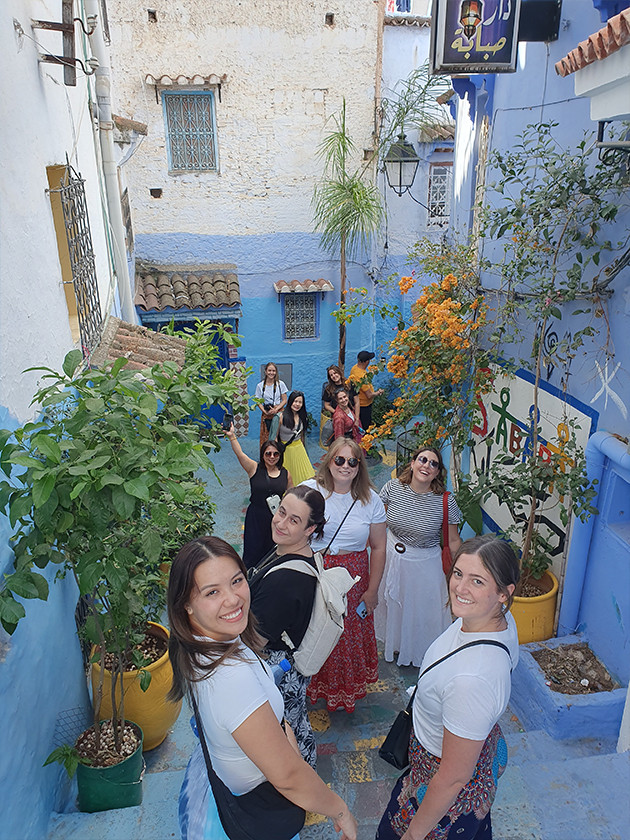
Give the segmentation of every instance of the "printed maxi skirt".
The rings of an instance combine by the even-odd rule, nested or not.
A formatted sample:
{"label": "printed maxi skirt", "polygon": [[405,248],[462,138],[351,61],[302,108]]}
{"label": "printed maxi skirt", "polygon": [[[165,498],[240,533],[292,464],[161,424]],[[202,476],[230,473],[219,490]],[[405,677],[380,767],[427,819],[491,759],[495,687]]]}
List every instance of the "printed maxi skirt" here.
{"label": "printed maxi skirt", "polygon": [[306,693],[313,704],[320,698],[326,699],[327,708],[332,711],[342,708],[349,712],[354,711],[356,700],[366,696],[367,684],[378,681],[378,661],[373,616],[361,619],[355,611],[361,601],[369,579],[369,563],[367,550],[338,555],[325,555],[324,568],[344,566],[352,576],[361,575],[361,581],[350,589],[347,596],[348,604],[347,614],[344,621],[344,631],[328,659],[318,674],[313,676]]}
{"label": "printed maxi skirt", "polygon": [[[507,764],[507,748],[500,726],[495,724],[483,746],[472,778],[464,787],[449,810],[424,840],[492,840],[490,810],[496,794],[497,783]],[[418,741],[412,731],[409,749],[410,766],[397,781],[377,831],[376,840],[399,840],[408,828],[426,792],[428,784],[439,768],[440,758],[429,753]]]}

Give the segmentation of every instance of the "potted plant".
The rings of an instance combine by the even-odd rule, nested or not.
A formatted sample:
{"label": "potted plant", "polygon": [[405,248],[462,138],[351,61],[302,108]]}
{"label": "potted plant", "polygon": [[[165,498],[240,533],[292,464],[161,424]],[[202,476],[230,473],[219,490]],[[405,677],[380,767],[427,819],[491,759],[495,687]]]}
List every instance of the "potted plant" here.
{"label": "potted plant", "polygon": [[[0,483],[0,505],[7,508],[13,533],[14,571],[6,577],[0,595],[0,622],[10,634],[25,615],[24,605],[17,598],[47,598],[49,584],[41,571],[53,564],[58,566],[57,576],[73,575],[88,614],[81,634],[94,648],[92,659],[97,666],[94,696],[94,718],[88,754],[75,757],[81,764],[117,763],[127,758],[129,743],[142,739],[138,728],[126,727],[124,675],[131,669],[139,689],[146,690],[152,681],[151,650],[160,647],[146,621],[163,610],[163,572],[159,569],[165,546],[189,539],[191,514],[186,505],[191,495],[205,514],[212,511],[193,474],[209,464],[205,450],[219,445],[212,432],[201,443],[198,426],[192,421],[204,404],[230,401],[241,385],[232,371],[220,371],[212,362],[215,353],[209,328],[203,327],[195,340],[195,350],[207,343],[207,352],[190,354],[181,370],[169,361],[142,372],[126,370],[126,359],[118,359],[104,370],[81,370],[82,354],[74,350],[65,357],[62,373],[41,367],[43,386],[32,400],[42,408],[41,418],[13,431],[0,431],[0,466],[6,477]],[[102,724],[101,703],[106,672],[111,675],[107,726]],[[52,755],[71,769],[76,760],[67,761],[86,740],[81,736],[75,746]],[[166,652],[166,640],[162,637],[160,656]],[[172,723],[179,710],[171,704]]]}
{"label": "potted plant", "polygon": [[[531,125],[507,152],[495,152],[490,161],[497,178],[490,186],[493,199],[482,210],[482,230],[487,246],[482,265],[487,277],[495,279],[495,289],[485,289],[486,299],[496,311],[489,340],[504,370],[521,366],[529,370],[532,378],[529,426],[518,447],[506,447],[480,472],[478,490],[483,501],[492,496],[509,510],[513,523],[504,532],[520,546],[523,573],[520,596],[532,595],[536,590],[534,583],[543,590],[529,600],[551,600],[547,618],[528,620],[528,627],[519,628],[520,641],[532,641],[553,636],[555,596],[559,585],[549,571],[552,558],[546,525],[552,512],[567,534],[573,515],[583,519],[598,512],[590,504],[596,492],[586,478],[584,452],[564,402],[563,417],[554,421],[554,434],[543,434],[541,419],[542,381],[554,375],[566,390],[571,363],[578,353],[585,353],[596,333],[595,321],[606,322],[605,301],[617,267],[600,265],[606,253],[616,248],[607,238],[607,227],[617,214],[624,186],[616,171],[594,159],[595,146],[585,138],[574,150],[565,150],[555,138],[555,123]],[[559,573],[562,579],[568,541],[566,541]],[[569,317],[574,319],[572,327],[559,323]]]}

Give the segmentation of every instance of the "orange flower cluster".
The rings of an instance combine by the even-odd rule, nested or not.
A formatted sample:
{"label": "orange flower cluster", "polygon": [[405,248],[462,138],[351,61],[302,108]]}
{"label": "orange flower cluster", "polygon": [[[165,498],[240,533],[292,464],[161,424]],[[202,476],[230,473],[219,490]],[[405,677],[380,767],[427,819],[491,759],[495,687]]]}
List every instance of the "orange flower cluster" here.
{"label": "orange flower cluster", "polygon": [[399,281],[399,287],[402,294],[406,294],[414,285],[416,281],[416,278],[412,276],[402,276]]}
{"label": "orange flower cluster", "polygon": [[401,355],[396,354],[391,357],[387,364],[387,369],[392,375],[398,379],[401,379],[405,377],[407,373],[409,364],[408,359]]}

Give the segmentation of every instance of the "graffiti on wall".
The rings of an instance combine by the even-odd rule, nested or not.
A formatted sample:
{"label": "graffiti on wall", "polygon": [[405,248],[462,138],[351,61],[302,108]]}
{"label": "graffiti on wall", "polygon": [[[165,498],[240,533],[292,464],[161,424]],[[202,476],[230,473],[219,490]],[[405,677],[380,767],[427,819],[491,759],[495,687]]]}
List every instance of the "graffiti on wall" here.
{"label": "graffiti on wall", "polygon": [[[480,473],[487,472],[494,458],[501,452],[525,459],[532,451],[535,424],[540,429],[536,444],[538,456],[550,462],[553,453],[560,456],[562,469],[570,469],[573,463],[568,455],[564,456],[564,450],[572,425],[579,447],[584,448],[589,437],[596,429],[598,413],[591,408],[546,382],[541,382],[539,387],[538,414],[534,419],[533,392],[533,377],[528,371],[518,370],[514,376],[510,376],[496,366],[493,388],[479,403],[481,414],[480,422],[472,429],[474,444],[471,449],[471,470]],[[546,528],[548,538],[554,546],[554,557],[562,554],[565,538],[565,529],[560,519],[557,505],[546,505],[541,521]],[[493,530],[508,530],[514,523],[510,511],[493,497],[483,504],[484,522]],[[547,501],[553,494],[553,488],[549,487]]]}

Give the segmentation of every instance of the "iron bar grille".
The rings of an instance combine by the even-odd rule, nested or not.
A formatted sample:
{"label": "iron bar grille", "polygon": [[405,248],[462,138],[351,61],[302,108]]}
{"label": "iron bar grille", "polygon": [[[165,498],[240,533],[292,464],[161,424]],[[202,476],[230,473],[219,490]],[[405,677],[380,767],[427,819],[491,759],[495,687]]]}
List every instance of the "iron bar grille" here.
{"label": "iron bar grille", "polygon": [[102,324],[102,319],[95,264],[84,185],[84,181],[71,166],[67,165],[66,172],[61,182],[59,190],[69,251],[71,270],[77,305],[77,311],[82,349],[85,357],[94,349],[100,337]]}
{"label": "iron bar grille", "polygon": [[171,171],[201,171],[216,170],[216,147],[214,123],[214,97],[211,91],[200,91],[191,93],[167,92],[163,93],[167,130],[167,136],[169,152],[169,167]]}
{"label": "iron bar grille", "polygon": [[311,293],[284,294],[284,315],[285,339],[297,339],[316,338],[316,293]]}
{"label": "iron bar grille", "polygon": [[441,227],[448,224],[450,215],[452,170],[452,166],[433,164],[430,166],[428,200],[428,225],[432,227]]}

